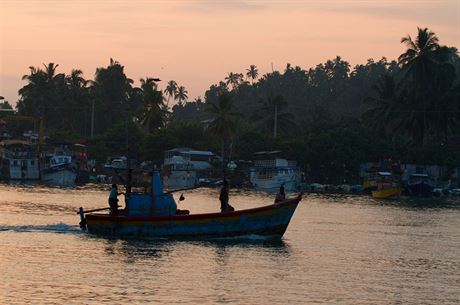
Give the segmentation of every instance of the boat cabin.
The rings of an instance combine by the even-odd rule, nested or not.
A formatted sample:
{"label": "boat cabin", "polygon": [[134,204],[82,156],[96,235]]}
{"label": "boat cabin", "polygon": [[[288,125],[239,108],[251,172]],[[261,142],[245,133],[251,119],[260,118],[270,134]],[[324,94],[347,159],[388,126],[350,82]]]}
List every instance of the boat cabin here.
{"label": "boat cabin", "polygon": [[150,186],[146,187],[144,192],[131,192],[128,196],[128,200],[126,203],[125,216],[172,216],[177,214],[177,205],[171,193],[165,193],[161,181],[160,175],[158,171],[154,171],[151,177],[145,177],[144,179]]}
{"label": "boat cabin", "polygon": [[123,156],[119,156],[121,157],[108,157],[105,164],[104,163],[104,168],[111,169],[126,169],[127,167],[127,157]]}
{"label": "boat cabin", "polygon": [[49,161],[50,165],[50,168],[56,167],[63,166],[67,165],[72,164],[72,158],[71,156],[63,155],[57,155],[50,157]]}

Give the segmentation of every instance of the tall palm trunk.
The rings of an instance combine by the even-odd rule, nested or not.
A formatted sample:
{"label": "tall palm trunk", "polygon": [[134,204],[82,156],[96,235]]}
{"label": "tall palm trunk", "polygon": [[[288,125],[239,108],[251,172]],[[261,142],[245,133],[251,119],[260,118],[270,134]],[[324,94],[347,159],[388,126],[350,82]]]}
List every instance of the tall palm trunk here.
{"label": "tall palm trunk", "polygon": [[223,137],[221,145],[222,168],[224,175],[225,173],[225,167],[226,161],[225,163],[226,156],[225,151],[226,147],[225,148],[226,144],[225,146],[226,142],[226,141]]}

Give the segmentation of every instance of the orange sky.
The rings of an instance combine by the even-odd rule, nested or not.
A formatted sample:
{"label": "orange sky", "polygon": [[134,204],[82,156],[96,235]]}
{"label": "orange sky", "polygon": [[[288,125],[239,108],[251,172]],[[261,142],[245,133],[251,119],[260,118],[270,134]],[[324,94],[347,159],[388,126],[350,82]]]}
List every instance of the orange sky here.
{"label": "orange sky", "polygon": [[271,71],[271,62],[276,70],[283,70],[287,62],[306,69],[339,55],[353,65],[366,62],[368,58],[378,59],[383,56],[394,60],[404,50],[399,39],[408,34],[415,35],[417,26],[427,27],[438,35],[441,44],[460,48],[460,0],[405,0],[401,1],[355,0],[246,0],[144,0],[120,1],[98,0],[72,1],[0,0],[0,95],[13,104],[18,100],[17,91],[25,84],[21,79],[22,75],[27,74],[29,66],[41,66],[45,63],[53,62],[59,64],[58,72],[70,73],[71,69],[76,68],[83,70],[85,78],[93,79],[96,68],[107,66],[111,57],[125,66],[126,73],[138,86],[140,77],[160,77],[163,81],[160,87],[164,88],[166,81],[173,79],[188,89],[190,101],[197,96],[203,96],[210,85],[224,79],[228,72],[244,72],[252,63],[257,66],[261,74]]}

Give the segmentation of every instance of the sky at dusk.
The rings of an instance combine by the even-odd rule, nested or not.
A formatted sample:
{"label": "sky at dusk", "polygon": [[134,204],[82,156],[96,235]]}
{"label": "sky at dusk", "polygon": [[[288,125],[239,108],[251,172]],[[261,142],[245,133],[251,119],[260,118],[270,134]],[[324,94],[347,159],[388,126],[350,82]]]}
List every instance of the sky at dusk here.
{"label": "sky at dusk", "polygon": [[125,73],[139,85],[139,78],[152,77],[161,77],[160,88],[164,88],[168,80],[174,80],[188,89],[190,100],[203,95],[210,86],[224,79],[229,72],[245,73],[250,64],[258,66],[260,75],[274,70],[284,70],[287,63],[307,69],[338,55],[354,65],[366,62],[368,58],[380,59],[383,55],[389,59],[395,59],[405,50],[399,39],[408,34],[415,36],[418,27],[427,27],[438,35],[441,45],[460,47],[460,0],[404,0],[400,1],[370,0],[365,1],[351,0],[320,1],[308,0],[184,0],[161,1],[133,0],[115,1],[103,0],[69,1],[65,0],[53,1],[16,1],[0,0],[0,95],[14,105],[18,98],[17,91],[26,83],[20,78],[29,72],[29,66],[41,67],[50,62],[59,64],[58,72],[69,74],[72,69],[82,69],[86,79],[93,79],[96,68],[108,66],[111,57],[125,66]]}

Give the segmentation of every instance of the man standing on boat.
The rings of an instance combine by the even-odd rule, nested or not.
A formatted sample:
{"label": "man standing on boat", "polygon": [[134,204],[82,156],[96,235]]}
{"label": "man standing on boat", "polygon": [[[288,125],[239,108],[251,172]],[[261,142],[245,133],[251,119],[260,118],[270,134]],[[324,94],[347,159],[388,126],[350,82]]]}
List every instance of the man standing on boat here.
{"label": "man standing on boat", "polygon": [[221,205],[221,212],[223,212],[227,210],[228,206],[229,198],[228,181],[225,179],[224,179],[222,187],[220,191],[220,195],[219,198]]}
{"label": "man standing on boat", "polygon": [[221,203],[221,212],[235,211],[234,210],[234,209],[229,203],[229,194],[228,181],[225,179],[224,179],[222,187],[220,193],[219,199]]}
{"label": "man standing on boat", "polygon": [[118,212],[118,201],[117,196],[122,194],[124,193],[118,193],[117,184],[112,184],[112,188],[109,194],[109,197],[108,201],[110,208],[110,215],[115,216],[117,216]]}
{"label": "man standing on boat", "polygon": [[275,203],[277,203],[285,200],[286,199],[285,188],[284,190],[284,185],[281,185],[279,191],[276,196],[275,199]]}

